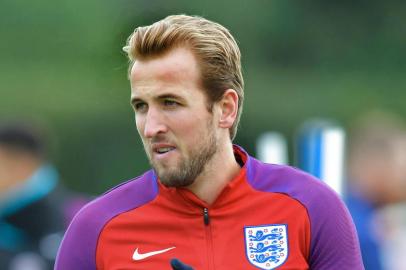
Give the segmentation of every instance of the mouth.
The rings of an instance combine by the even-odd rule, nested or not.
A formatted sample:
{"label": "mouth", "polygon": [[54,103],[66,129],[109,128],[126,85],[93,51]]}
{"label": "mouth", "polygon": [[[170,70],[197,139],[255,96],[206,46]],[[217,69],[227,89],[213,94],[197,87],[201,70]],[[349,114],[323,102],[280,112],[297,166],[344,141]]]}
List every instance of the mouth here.
{"label": "mouth", "polygon": [[158,154],[164,154],[174,150],[176,148],[174,147],[161,147],[154,149],[154,152]]}
{"label": "mouth", "polygon": [[175,150],[176,148],[176,147],[170,144],[162,143],[157,143],[152,145],[152,151],[153,153],[158,155],[159,156],[164,155]]}

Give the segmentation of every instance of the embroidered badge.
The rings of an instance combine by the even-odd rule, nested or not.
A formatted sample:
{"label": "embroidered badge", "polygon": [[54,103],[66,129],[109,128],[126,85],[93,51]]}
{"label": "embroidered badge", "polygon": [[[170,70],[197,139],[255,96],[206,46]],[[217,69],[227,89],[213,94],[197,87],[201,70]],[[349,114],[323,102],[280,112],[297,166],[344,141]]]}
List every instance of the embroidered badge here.
{"label": "embroidered badge", "polygon": [[246,255],[250,263],[261,269],[268,270],[274,269],[283,264],[286,260],[288,256],[288,246],[287,225],[283,224],[272,224],[268,225],[248,226],[244,227]]}

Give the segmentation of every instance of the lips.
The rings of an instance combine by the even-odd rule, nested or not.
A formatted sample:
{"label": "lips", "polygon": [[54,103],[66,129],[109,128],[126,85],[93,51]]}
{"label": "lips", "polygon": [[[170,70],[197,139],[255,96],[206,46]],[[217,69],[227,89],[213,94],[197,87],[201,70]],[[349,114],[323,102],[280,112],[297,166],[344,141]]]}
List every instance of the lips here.
{"label": "lips", "polygon": [[152,145],[152,152],[158,154],[164,154],[174,150],[176,147],[174,145],[165,143],[156,143]]}
{"label": "lips", "polygon": [[159,154],[163,154],[168,152],[176,148],[173,147],[164,147],[156,149],[156,152]]}

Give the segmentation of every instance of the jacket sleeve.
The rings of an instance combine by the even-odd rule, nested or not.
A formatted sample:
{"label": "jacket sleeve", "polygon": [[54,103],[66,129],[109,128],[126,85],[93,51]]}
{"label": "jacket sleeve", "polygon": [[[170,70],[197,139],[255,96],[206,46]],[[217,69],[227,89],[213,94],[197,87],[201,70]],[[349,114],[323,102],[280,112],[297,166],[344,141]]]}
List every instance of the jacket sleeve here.
{"label": "jacket sleeve", "polygon": [[321,185],[316,185],[313,189],[311,187],[309,191],[316,199],[308,203],[308,212],[310,217],[311,229],[311,241],[309,263],[310,269],[315,270],[329,269],[332,270],[336,269],[345,270],[364,270],[358,239],[354,224],[348,210],[343,202],[334,191],[330,190],[327,186]]}
{"label": "jacket sleeve", "polygon": [[286,194],[301,203],[306,208],[310,226],[310,250],[307,260],[310,270],[364,270],[359,244],[354,224],[347,208],[336,192],[324,183],[309,174],[295,168],[287,166],[265,164],[253,158],[249,158],[247,162],[247,177],[250,183],[255,189],[268,192],[277,192]]}
{"label": "jacket sleeve", "polygon": [[91,205],[87,205],[78,213],[72,221],[65,234],[58,252],[55,265],[53,270],[96,270],[96,249],[98,237],[104,225],[97,217],[97,211],[91,210]]}
{"label": "jacket sleeve", "polygon": [[91,202],[81,209],[72,221],[66,232],[58,253],[54,269],[57,270],[94,270],[97,268],[96,259],[97,245],[100,234],[107,223],[121,213],[140,206],[154,199],[157,194],[157,184],[152,171],[148,171],[141,177],[132,179],[117,186]]}

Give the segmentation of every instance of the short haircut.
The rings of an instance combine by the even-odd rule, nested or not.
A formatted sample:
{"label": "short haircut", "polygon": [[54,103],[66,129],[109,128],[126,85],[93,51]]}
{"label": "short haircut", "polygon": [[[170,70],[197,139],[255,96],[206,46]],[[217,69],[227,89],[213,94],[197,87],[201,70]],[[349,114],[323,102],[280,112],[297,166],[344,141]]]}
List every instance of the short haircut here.
{"label": "short haircut", "polygon": [[136,60],[145,60],[155,57],[160,56],[177,47],[184,47],[190,49],[198,61],[201,72],[201,82],[209,103],[208,105],[209,111],[212,111],[212,105],[221,99],[227,89],[234,89],[238,95],[238,107],[237,116],[235,121],[230,129],[230,138],[234,140],[241,115],[244,96],[244,83],[241,68],[241,56],[239,48],[234,38],[226,28],[219,24],[197,16],[177,15],[171,15],[151,25],[139,27],[131,34],[124,49],[130,60],[130,70]]}
{"label": "short haircut", "polygon": [[45,145],[43,141],[39,132],[35,129],[27,125],[18,123],[8,124],[10,123],[5,123],[0,126],[0,146],[8,149],[12,151],[27,153],[38,158],[45,158]]}

